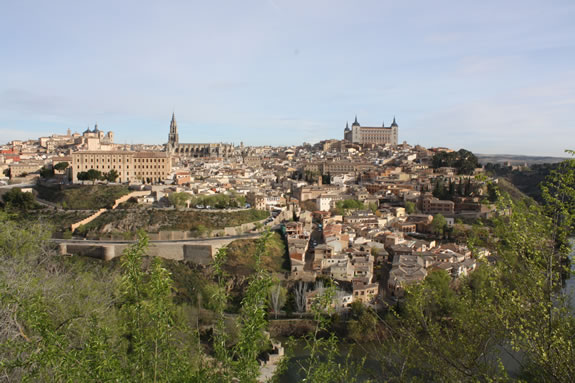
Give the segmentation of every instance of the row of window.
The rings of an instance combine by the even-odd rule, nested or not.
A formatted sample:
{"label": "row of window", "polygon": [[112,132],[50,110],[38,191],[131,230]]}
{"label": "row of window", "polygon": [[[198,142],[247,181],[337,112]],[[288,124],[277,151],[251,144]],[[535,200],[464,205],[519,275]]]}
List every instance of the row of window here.
{"label": "row of window", "polygon": [[136,172],[135,174],[138,176],[149,176],[153,175],[157,176],[161,176],[165,175],[161,172]]}
{"label": "row of window", "polygon": [[[106,166],[105,165],[99,166],[101,165],[96,165],[95,167],[91,167],[87,165],[84,165],[84,170],[86,171],[91,169],[100,170],[106,170]],[[162,175],[166,172],[158,171],[148,172],[136,171],[136,174]],[[119,174],[122,174],[122,168],[120,164],[117,168],[114,164],[113,166],[109,165],[108,164],[107,169],[117,169],[119,170]],[[78,165],[77,167],[76,165],[77,172],[82,171],[82,166]],[[126,165],[126,171],[129,171],[129,165]],[[136,168],[140,168],[141,167],[140,166],[136,166]],[[161,166],[157,168],[161,169]],[[145,166],[141,166],[143,169],[144,167]],[[148,168],[148,166],[145,167]],[[156,168],[156,166],[153,167]]]}
{"label": "row of window", "polygon": [[[115,158],[115,157],[104,159],[106,158],[94,157],[88,157],[90,158],[81,157],[78,161],[81,162],[88,162],[88,158],[89,162],[116,162],[116,159],[120,162],[130,162],[130,157],[125,158]],[[134,162],[157,163],[165,163],[167,159],[163,158],[134,158]]]}
{"label": "row of window", "polygon": [[165,158],[159,158],[161,159],[155,158],[135,158],[135,162],[165,162]]}
{"label": "row of window", "polygon": [[[84,169],[86,170],[93,169],[99,170],[100,168],[102,169],[106,169],[105,165],[102,165],[101,168],[99,164],[94,167],[86,165],[84,165]],[[107,169],[122,169],[122,165],[118,165],[118,167],[117,168],[115,164],[113,165],[109,165],[108,164]],[[77,169],[80,170],[81,170],[82,166],[78,164]],[[129,165],[126,165],[126,169],[129,169]]]}
{"label": "row of window", "polygon": [[164,165],[136,165],[135,167],[139,169],[144,169],[142,168],[151,169],[161,169],[165,167]]}

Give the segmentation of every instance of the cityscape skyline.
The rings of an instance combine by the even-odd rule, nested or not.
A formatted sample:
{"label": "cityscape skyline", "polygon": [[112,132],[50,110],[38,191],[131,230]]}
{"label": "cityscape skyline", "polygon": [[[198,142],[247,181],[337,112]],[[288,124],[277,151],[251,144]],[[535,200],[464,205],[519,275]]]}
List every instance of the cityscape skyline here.
{"label": "cityscape skyline", "polygon": [[575,71],[570,64],[574,61],[575,5],[567,1],[538,2],[424,3],[408,6],[391,2],[365,2],[360,6],[343,2],[293,2],[273,0],[245,2],[241,4],[165,2],[124,2],[120,5],[105,1],[90,6],[66,1],[50,2],[7,2],[0,13],[0,41],[5,48],[0,53],[0,132],[3,142],[65,132],[67,128],[80,132],[97,122],[102,130],[116,132],[116,143],[166,144],[171,113],[176,112],[181,140],[188,142],[221,142],[251,145],[295,145],[332,138],[342,139],[346,121],[351,123],[356,113],[360,124],[370,126],[389,125],[395,115],[401,128],[398,142],[466,149],[481,153],[565,156],[563,151],[575,138]]}

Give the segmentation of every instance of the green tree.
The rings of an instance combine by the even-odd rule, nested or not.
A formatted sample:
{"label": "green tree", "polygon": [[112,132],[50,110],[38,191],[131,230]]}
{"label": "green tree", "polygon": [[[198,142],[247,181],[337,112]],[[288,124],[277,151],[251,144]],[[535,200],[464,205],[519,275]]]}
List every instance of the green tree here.
{"label": "green tree", "polygon": [[407,214],[414,214],[416,209],[416,206],[414,202],[410,201],[406,201],[405,204],[405,210]]}
{"label": "green tree", "polygon": [[434,188],[432,193],[434,197],[441,199],[445,198],[445,191],[444,182],[443,178],[436,178]]}
{"label": "green tree", "polygon": [[547,381],[571,381],[575,375],[575,356],[571,351],[575,345],[572,335],[575,330],[575,319],[569,311],[564,294],[559,288],[563,269],[559,252],[553,240],[556,236],[557,227],[553,217],[546,216],[540,207],[529,202],[515,202],[504,200],[505,206],[511,208],[512,213],[509,217],[503,216],[495,220],[495,233],[499,240],[497,244],[498,255],[503,257],[499,267],[508,279],[500,291],[501,299],[509,300],[505,314],[501,314],[506,320],[509,337],[515,351],[525,353],[526,357],[523,367],[532,380]]}
{"label": "green tree", "polygon": [[[339,342],[335,334],[329,332],[331,317],[334,312],[333,302],[335,295],[335,288],[331,283],[325,287],[320,289],[319,293],[312,302],[311,309],[315,326],[313,331],[304,337],[305,347],[309,353],[309,357],[300,362],[300,371],[306,382],[316,383],[331,382],[355,382],[359,381],[358,374],[362,371],[365,359],[358,362],[351,360],[353,349],[346,355],[342,355],[339,350]],[[329,334],[326,336],[320,337],[320,334]]]}
{"label": "green tree", "polygon": [[215,306],[216,320],[214,331],[214,350],[217,360],[222,364],[214,379],[216,381],[232,381],[232,378],[242,382],[256,382],[259,374],[259,363],[257,359],[258,354],[267,346],[268,338],[264,332],[267,322],[268,293],[272,284],[270,274],[263,269],[261,262],[266,253],[266,245],[270,239],[271,233],[266,230],[256,243],[256,249],[253,255],[255,263],[255,271],[249,278],[244,297],[242,301],[240,314],[238,320],[240,328],[237,342],[233,347],[229,347],[229,334],[226,328],[224,311],[227,303],[228,297],[226,293],[227,275],[224,270],[228,251],[224,247],[218,251],[214,260],[214,271],[218,284],[218,288],[212,300]]}
{"label": "green tree", "polygon": [[41,168],[39,172],[41,177],[44,178],[50,178],[54,176],[54,169],[50,167],[45,166]]}
{"label": "green tree", "polygon": [[572,335],[575,330],[575,319],[568,307],[568,302],[561,288],[562,258],[569,249],[553,240],[560,237],[559,230],[568,232],[575,207],[569,202],[575,183],[570,174],[575,167],[566,163],[560,174],[553,175],[543,187],[551,203],[543,208],[530,201],[512,201],[506,194],[498,198],[498,211],[512,213],[498,215],[485,227],[475,225],[467,235],[469,247],[488,246],[497,254],[497,262],[493,264],[479,262],[478,270],[453,284],[449,275],[442,271],[430,273],[423,283],[408,288],[405,301],[396,312],[385,320],[391,333],[385,344],[383,354],[392,356],[383,359],[385,370],[403,380],[409,380],[415,376],[421,380],[474,382],[479,381],[511,381],[500,359],[503,353],[512,358],[521,355],[517,362],[521,367],[522,381],[571,382],[575,374],[575,341]]}
{"label": "green tree", "polygon": [[447,193],[447,199],[452,200],[455,195],[455,186],[452,180],[453,179],[450,179]]}
{"label": "green tree", "polygon": [[377,315],[373,310],[366,308],[360,301],[354,301],[352,304],[351,313],[351,317],[347,324],[349,335],[353,340],[359,343],[366,342],[371,342],[379,339],[380,333],[381,332],[379,328],[381,324]]}
{"label": "green tree", "polygon": [[341,200],[336,202],[335,209],[336,213],[342,215],[347,215],[350,211],[364,209],[365,207],[364,203],[358,200],[352,199],[347,199],[345,200]]}
{"label": "green tree", "polygon": [[374,214],[378,211],[378,205],[375,203],[369,203],[368,206],[367,206],[370,211]]}
{"label": "green tree", "polygon": [[84,181],[88,180],[88,176],[87,172],[83,171],[82,172],[78,172],[77,177],[78,180],[80,181]]}
{"label": "green tree", "polygon": [[474,170],[479,167],[479,163],[477,157],[471,152],[464,149],[460,149],[457,153],[457,159],[455,165],[457,169],[459,174],[464,174],[469,175],[473,174]]}
{"label": "green tree", "polygon": [[65,162],[60,162],[55,164],[53,168],[56,170],[61,171],[63,171],[68,168],[69,164],[70,163],[63,161]]}
{"label": "green tree", "polygon": [[432,159],[432,167],[436,169],[442,167],[452,167],[456,168],[459,174],[464,174],[468,175],[473,174],[475,168],[479,167],[479,163],[477,157],[472,153],[464,149],[460,149],[459,151],[447,153],[447,152],[437,152]]}
{"label": "green tree", "polygon": [[494,183],[490,182],[489,181],[487,185],[488,191],[488,200],[493,203],[497,202],[497,201],[499,198],[499,193],[500,195],[499,188]]}
{"label": "green tree", "polygon": [[184,192],[175,192],[168,195],[168,200],[170,201],[171,205],[180,208],[186,206],[187,201],[191,199],[193,197],[189,194]]}
{"label": "green tree", "polygon": [[473,191],[472,188],[471,179],[469,178],[467,178],[464,188],[464,196],[469,196],[471,195]]}
{"label": "green tree", "polygon": [[[92,181],[93,184],[95,184],[95,181],[100,180],[102,180],[102,173],[99,171],[95,169],[90,169],[83,175],[83,179],[85,176],[85,180]],[[77,175],[80,176],[80,175],[81,174]]]}
{"label": "green tree", "polygon": [[464,196],[463,182],[461,178],[459,178],[456,191],[458,197],[459,196]]}
{"label": "green tree", "polygon": [[445,231],[447,226],[447,222],[445,218],[442,214],[436,214],[433,219],[432,224],[432,232],[438,236],[442,236],[443,235]]}
{"label": "green tree", "polygon": [[189,344],[182,349],[175,347],[176,336],[180,331],[187,332],[182,323],[178,323],[174,304],[172,298],[172,281],[169,273],[162,265],[161,259],[157,257],[153,258],[149,270],[143,270],[142,265],[142,258],[147,250],[148,239],[145,233],[139,232],[138,241],[123,254],[122,265],[124,273],[120,286],[122,302],[120,313],[122,319],[124,335],[128,342],[128,360],[131,376],[140,381],[153,381],[164,380],[169,381],[177,377],[180,372],[188,373],[192,367],[189,363],[184,361],[183,355],[190,353]]}
{"label": "green tree", "polygon": [[256,250],[254,254],[255,262],[255,273],[251,275],[248,284],[242,303],[242,307],[239,320],[240,326],[240,331],[238,343],[234,346],[235,360],[235,375],[241,382],[255,382],[259,374],[259,363],[257,360],[257,356],[266,345],[268,339],[264,333],[267,323],[267,307],[268,305],[267,296],[271,283],[271,277],[268,272],[264,270],[261,263],[262,259],[266,252],[266,245],[269,241],[271,233],[267,230],[258,240],[256,244]]}
{"label": "green tree", "polygon": [[456,382],[505,381],[507,376],[500,366],[500,350],[504,335],[497,316],[494,312],[496,300],[488,295],[471,290],[465,280],[456,291],[452,288],[450,274],[441,270],[430,273],[423,283],[409,287],[406,299],[401,306],[401,311],[393,311],[386,321],[390,330],[390,335],[384,344],[382,353],[390,356],[383,359],[383,368],[386,374],[391,374],[398,381],[435,381]]}
{"label": "green tree", "polygon": [[46,236],[36,231],[36,226],[20,228],[14,223],[7,222],[12,239],[21,237],[27,244],[16,250],[3,247],[4,242],[0,234],[0,256],[5,257],[2,263],[18,261],[17,276],[9,276],[5,267],[0,270],[0,313],[11,312],[15,319],[7,326],[14,326],[18,335],[2,339],[4,332],[0,332],[0,371],[3,377],[11,376],[26,381],[75,381],[90,382],[113,381],[192,381],[198,378],[201,371],[195,335],[190,332],[173,304],[171,278],[159,258],[154,258],[148,268],[144,266],[143,256],[146,250],[147,238],[144,233],[139,235],[139,241],[125,251],[122,261],[122,275],[116,292],[117,280],[88,273],[68,272],[55,257],[46,257],[45,249],[41,252]]}
{"label": "green tree", "polygon": [[[575,157],[561,162],[556,169],[551,171],[544,182],[541,186],[542,192],[542,197],[545,202],[545,208],[546,214],[552,219],[553,231],[553,236],[556,243],[556,247],[558,251],[564,254],[568,251],[569,242],[567,238],[575,232]],[[575,155],[575,151],[568,151],[571,155]]]}
{"label": "green tree", "polygon": [[119,176],[118,172],[114,169],[111,170],[103,175],[103,178],[109,182],[115,182],[116,180]]}
{"label": "green tree", "polygon": [[15,187],[10,189],[10,190],[2,195],[2,198],[5,208],[10,209],[16,209],[25,211],[36,207],[35,196],[30,192],[24,192],[19,188]]}

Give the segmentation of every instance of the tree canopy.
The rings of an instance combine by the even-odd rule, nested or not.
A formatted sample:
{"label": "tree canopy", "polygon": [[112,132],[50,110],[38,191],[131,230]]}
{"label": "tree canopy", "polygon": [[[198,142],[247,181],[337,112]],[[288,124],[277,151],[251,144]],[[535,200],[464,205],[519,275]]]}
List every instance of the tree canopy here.
{"label": "tree canopy", "polygon": [[433,156],[432,163],[433,168],[448,167],[456,168],[459,174],[471,175],[476,168],[480,167],[477,157],[471,152],[461,148],[458,152],[438,152]]}
{"label": "tree canopy", "polygon": [[447,226],[447,222],[445,217],[441,214],[436,214],[433,219],[432,224],[432,231],[437,235],[438,235],[442,236],[444,233]]}
{"label": "tree canopy", "polygon": [[28,210],[34,208],[36,205],[34,194],[30,192],[22,192],[21,188],[14,187],[7,192],[2,195],[2,199],[5,207],[9,209]]}
{"label": "tree canopy", "polygon": [[[490,221],[488,227],[475,224],[468,238],[468,245],[474,251],[480,246],[488,247],[496,254],[490,261],[478,259],[478,270],[456,281],[443,271],[431,272],[423,283],[409,287],[405,301],[384,321],[391,334],[383,346],[383,371],[400,380],[409,380],[414,377],[426,381],[456,381],[461,382],[498,381],[570,382],[575,380],[575,318],[560,284],[566,274],[565,261],[569,247],[566,240],[568,234],[573,232],[575,173],[575,161],[570,160],[561,165],[561,172],[552,174],[542,186],[548,202],[543,208],[529,200],[513,201],[505,195],[499,195],[497,201],[499,214]],[[514,373],[509,370],[510,359],[517,367]]]}
{"label": "tree canopy", "polygon": [[61,171],[65,170],[69,165],[69,163],[64,161],[65,162],[60,162],[55,164],[53,168],[56,170]]}

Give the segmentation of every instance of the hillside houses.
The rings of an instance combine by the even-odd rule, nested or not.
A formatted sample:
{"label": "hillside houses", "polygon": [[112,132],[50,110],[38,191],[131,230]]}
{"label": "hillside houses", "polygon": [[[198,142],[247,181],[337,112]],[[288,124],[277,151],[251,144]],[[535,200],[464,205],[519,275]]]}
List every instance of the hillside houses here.
{"label": "hillside houses", "polygon": [[409,285],[423,281],[429,272],[437,269],[446,271],[454,278],[467,275],[477,268],[477,262],[472,256],[471,251],[465,246],[460,246],[453,244],[442,245],[437,247],[433,246],[429,249],[421,248],[415,248],[412,246],[399,244],[392,247],[402,246],[400,250],[395,252],[393,256],[392,266],[389,276],[387,287],[388,293],[393,297],[402,297],[405,292],[405,288]]}
{"label": "hillside houses", "polygon": [[[280,217],[284,220],[286,246],[290,263],[289,280],[312,282],[319,277],[332,279],[341,284],[343,293],[335,307],[343,308],[357,300],[373,306],[380,304],[388,297],[402,297],[407,286],[421,281],[434,270],[444,270],[455,279],[468,274],[478,266],[467,249],[451,244],[438,244],[432,232],[434,216],[441,213],[451,225],[458,219],[469,219],[487,216],[495,211],[495,207],[485,201],[484,182],[467,175],[458,175],[454,168],[431,168],[432,152],[421,146],[362,144],[341,140],[328,140],[317,144],[285,147],[231,145],[226,156],[187,157],[179,153],[173,153],[168,174],[158,181],[158,193],[152,197],[141,198],[136,201],[150,208],[165,207],[170,204],[171,193],[187,193],[190,201],[227,196],[234,201],[234,206],[217,207],[223,209],[256,209],[269,211],[269,218],[261,221],[275,230],[279,228],[277,217],[280,211],[290,212]],[[69,133],[51,151],[53,139],[11,143],[1,148],[0,169],[20,174],[36,172],[44,165],[57,163],[83,148]],[[215,209],[212,203],[188,202],[186,208]],[[438,194],[434,187],[443,183],[450,192],[448,196]],[[137,150],[141,146],[121,146],[108,142],[116,150]],[[162,152],[166,149],[158,145],[147,150]]]}

